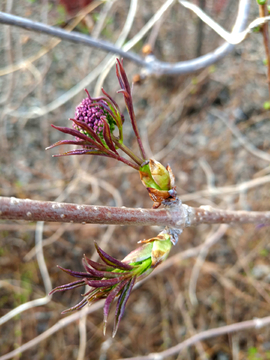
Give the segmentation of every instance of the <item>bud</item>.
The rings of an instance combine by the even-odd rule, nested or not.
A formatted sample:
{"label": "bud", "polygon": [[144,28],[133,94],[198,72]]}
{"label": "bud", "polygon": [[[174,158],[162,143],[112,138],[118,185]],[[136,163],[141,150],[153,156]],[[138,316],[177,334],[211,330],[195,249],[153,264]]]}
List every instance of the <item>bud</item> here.
{"label": "bud", "polygon": [[170,175],[166,168],[160,163],[157,161],[153,159],[150,159],[149,162],[149,166],[152,177],[157,185],[162,189],[160,190],[169,190],[170,188]]}
{"label": "bud", "polygon": [[135,264],[139,262],[142,262],[146,260],[151,259],[151,266],[152,270],[159,264],[165,260],[168,256],[172,246],[171,235],[164,233],[160,233],[157,237],[145,240],[138,241],[144,244],[133,251],[125,257],[122,261],[129,264]]}
{"label": "bud", "polygon": [[147,189],[150,197],[154,203],[153,207],[158,208],[164,200],[169,200],[175,198],[177,194],[175,188],[175,179],[171,169],[168,164],[166,168],[161,164],[154,159],[150,159],[141,166],[140,171],[140,177],[143,184]]}
{"label": "bud", "polygon": [[86,305],[91,304],[101,299],[106,299],[104,306],[104,332],[105,334],[107,321],[111,305],[114,299],[118,297],[116,308],[113,336],[114,337],[117,331],[121,319],[124,313],[125,307],[133,287],[137,280],[144,278],[152,272],[156,266],[166,259],[170,251],[172,244],[171,239],[171,235],[160,233],[157,237],[150,239],[141,241],[143,245],[130,253],[121,261],[117,260],[106,253],[95,243],[98,254],[103,263],[98,263],[84,256],[83,263],[86,272],[80,272],[58,267],[79,280],[59,286],[52,290],[50,294],[68,290],[87,285],[91,287],[90,291],[82,295],[83,299],[76,305],[62,312],[64,313],[80,309]]}

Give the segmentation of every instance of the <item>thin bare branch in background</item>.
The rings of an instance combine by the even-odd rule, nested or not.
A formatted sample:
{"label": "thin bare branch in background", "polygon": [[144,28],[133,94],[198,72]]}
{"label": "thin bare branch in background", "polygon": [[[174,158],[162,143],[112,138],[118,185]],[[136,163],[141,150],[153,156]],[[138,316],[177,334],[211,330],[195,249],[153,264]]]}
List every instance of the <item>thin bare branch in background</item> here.
{"label": "thin bare branch in background", "polygon": [[[264,45],[266,57],[267,67],[267,81],[268,85],[269,97],[270,99],[270,57],[269,30],[268,23],[266,22],[261,25],[261,30],[262,32]],[[267,4],[262,4],[264,5],[258,5],[259,7],[259,13],[261,18],[265,18],[268,14]]]}
{"label": "thin bare branch in background", "polygon": [[[130,60],[147,70],[147,73],[156,75],[167,74],[180,74],[193,72],[210,65],[222,58],[233,49],[233,43],[228,43],[221,46],[213,52],[193,60],[180,62],[175,64],[170,64],[159,61],[152,57],[145,60],[139,56],[126,50],[123,50],[107,42],[100,40],[96,40],[88,36],[71,32],[69,33],[63,30],[52,27],[16,16],[4,13],[0,13],[0,23],[22,27],[33,31],[42,32],[52,36],[58,37],[65,40],[71,41],[93,47],[93,46],[105,51],[114,53],[122,57]],[[233,31],[232,38],[235,38],[235,34],[242,31],[246,23],[250,1],[248,0],[240,0],[238,13],[235,25]],[[169,0],[163,5],[168,7],[173,0]],[[159,20],[157,13],[156,13],[154,22]],[[140,36],[140,31],[137,35]],[[262,22],[265,20],[259,20]]]}
{"label": "thin bare branch in background", "polygon": [[[43,222],[38,222],[36,226],[36,233],[35,235],[36,243],[35,247],[37,260],[39,268],[43,281],[46,295],[52,290],[52,286],[50,278],[47,267],[45,261],[43,252],[42,243]],[[47,295],[43,298],[37,299],[23,304],[15,308],[0,318],[0,325],[1,325],[13,318],[15,316],[21,313],[34,307],[41,306],[47,304],[51,299],[51,295]]]}
{"label": "thin bare branch in background", "polygon": [[[267,23],[270,19],[270,16],[266,16],[266,13],[259,18],[251,22],[245,30],[240,32],[233,28],[233,30],[230,34],[212,19],[202,10],[197,6],[188,1],[184,0],[178,0],[180,4],[187,8],[191,10],[204,22],[210,27],[219,35],[225,40],[229,43],[235,45],[241,43],[252,30],[261,25],[267,25]],[[240,11],[244,10],[244,6]]]}
{"label": "thin bare branch in background", "polygon": [[224,224],[220,225],[218,229],[212,234],[208,237],[207,238],[202,246],[192,270],[190,278],[189,287],[189,295],[191,303],[194,306],[198,305],[198,300],[196,294],[196,287],[198,279],[200,274],[201,268],[207,256],[209,250],[211,246],[212,246],[222,238],[226,232],[228,228],[228,225]]}
{"label": "thin bare branch in background", "polygon": [[[135,18],[136,13],[137,9],[137,0],[132,0],[130,3],[130,7],[125,24],[115,44],[117,47],[122,48],[130,31]],[[108,56],[110,57],[108,61],[96,82],[94,93],[94,97],[100,96],[100,92],[104,82],[110,70],[114,65],[115,64],[116,56]]]}
{"label": "thin bare branch in background", "polygon": [[[41,108],[37,107],[32,108],[29,112],[15,111],[9,111],[7,115],[12,116],[20,117],[22,116],[26,119],[31,118],[35,118],[46,114],[55,110],[70,100],[91,83],[99,76],[106,65],[110,55],[108,55],[101,61],[99,65],[95,68],[82,80],[58,98],[54,100],[50,103]],[[143,37],[154,25],[173,2],[175,0],[167,0],[167,1],[133,38],[128,41],[123,47],[124,54],[140,41]],[[1,13],[0,16],[1,19]]]}
{"label": "thin bare branch in background", "polygon": [[178,353],[184,349],[204,340],[226,334],[232,333],[237,331],[241,331],[253,328],[254,329],[259,329],[270,324],[270,316],[256,319],[237,323],[230,325],[225,326],[204,331],[197,334],[171,348],[161,352],[147,355],[148,356],[140,356],[129,358],[123,358],[118,360],[154,360],[159,359],[161,360]]}
{"label": "thin bare branch in background", "polygon": [[259,158],[269,162],[270,160],[270,154],[267,153],[258,149],[242,134],[241,133],[235,125],[231,122],[222,114],[219,111],[215,110],[216,111],[212,111],[212,114],[222,120],[224,124],[228,127],[233,134],[245,148],[248,151],[253,155]]}

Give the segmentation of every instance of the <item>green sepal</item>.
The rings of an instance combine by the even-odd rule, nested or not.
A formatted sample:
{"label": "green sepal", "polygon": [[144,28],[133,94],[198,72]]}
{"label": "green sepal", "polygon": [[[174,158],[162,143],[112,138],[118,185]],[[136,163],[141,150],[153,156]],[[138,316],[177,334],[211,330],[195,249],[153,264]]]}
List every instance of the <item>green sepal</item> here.
{"label": "green sepal", "polygon": [[150,159],[149,162],[149,167],[152,177],[155,182],[161,189],[162,190],[170,190],[170,177],[169,173],[165,167],[160,163],[157,161],[153,159]]}
{"label": "green sepal", "polygon": [[146,165],[141,166],[139,171],[140,173],[141,180],[146,187],[149,188],[153,188],[158,190],[162,190],[159,185],[155,182],[151,174],[149,163],[145,164]]}
{"label": "green sepal", "polygon": [[143,245],[129,253],[122,261],[122,262],[130,264],[135,266],[138,265],[145,260],[152,257],[151,256],[153,246],[153,242],[151,242]]}
{"label": "green sepal", "polygon": [[164,236],[166,240],[156,241],[153,242],[152,255],[151,253],[152,262],[152,266],[156,266],[160,263],[164,261],[168,256],[172,246],[172,243],[170,239],[170,235],[166,235]]}

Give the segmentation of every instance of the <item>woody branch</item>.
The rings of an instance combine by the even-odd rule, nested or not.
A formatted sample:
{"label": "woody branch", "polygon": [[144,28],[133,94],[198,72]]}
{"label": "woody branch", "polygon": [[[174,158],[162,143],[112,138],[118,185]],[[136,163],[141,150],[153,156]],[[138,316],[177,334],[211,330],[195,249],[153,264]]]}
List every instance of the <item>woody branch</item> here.
{"label": "woody branch", "polygon": [[233,211],[216,209],[208,206],[203,206],[199,208],[194,208],[181,203],[177,205],[160,209],[137,209],[121,207],[96,206],[88,205],[80,205],[68,203],[62,203],[24,199],[19,199],[12,197],[0,197],[0,219],[55,222],[66,222],[94,224],[125,225],[150,226],[156,225],[163,226],[168,226],[174,228],[183,228],[203,224],[219,224],[223,223],[232,224],[239,224],[250,223],[268,225],[270,224],[270,211],[263,212],[247,211]]}

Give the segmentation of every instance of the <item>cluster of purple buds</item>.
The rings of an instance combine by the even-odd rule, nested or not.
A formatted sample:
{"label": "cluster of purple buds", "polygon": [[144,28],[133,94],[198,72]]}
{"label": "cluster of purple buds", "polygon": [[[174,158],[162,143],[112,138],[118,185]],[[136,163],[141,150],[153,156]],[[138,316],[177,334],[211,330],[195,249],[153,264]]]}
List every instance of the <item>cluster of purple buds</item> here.
{"label": "cluster of purple buds", "polygon": [[[91,128],[92,128],[97,135],[101,135],[103,130],[103,122],[101,118],[105,116],[104,110],[99,106],[92,106],[95,104],[90,97],[83,99],[81,103],[76,107],[75,116],[75,120],[78,120],[84,122]],[[73,124],[73,129],[81,131],[87,135],[87,133],[74,123]]]}
{"label": "cluster of purple buds", "polygon": [[[66,134],[72,135],[76,139],[68,140],[61,140],[50,146],[47,149],[62,145],[77,145],[80,147],[54,156],[85,155],[95,155],[113,158],[126,164],[139,171],[141,164],[145,161],[146,157],[139,134],[135,118],[133,106],[131,89],[123,65],[123,61],[117,59],[116,64],[116,73],[119,83],[121,89],[116,93],[122,93],[124,98],[134,132],[136,136],[142,157],[136,156],[123,142],[123,129],[124,117],[121,113],[118,105],[111,96],[102,89],[103,96],[92,98],[86,89],[88,97],[84,99],[76,108],[75,117],[70,119],[73,123],[72,128],[51,125],[56,129]],[[118,149],[126,153],[131,160],[125,158],[118,153]],[[114,134],[114,131],[117,126],[118,134]]]}

